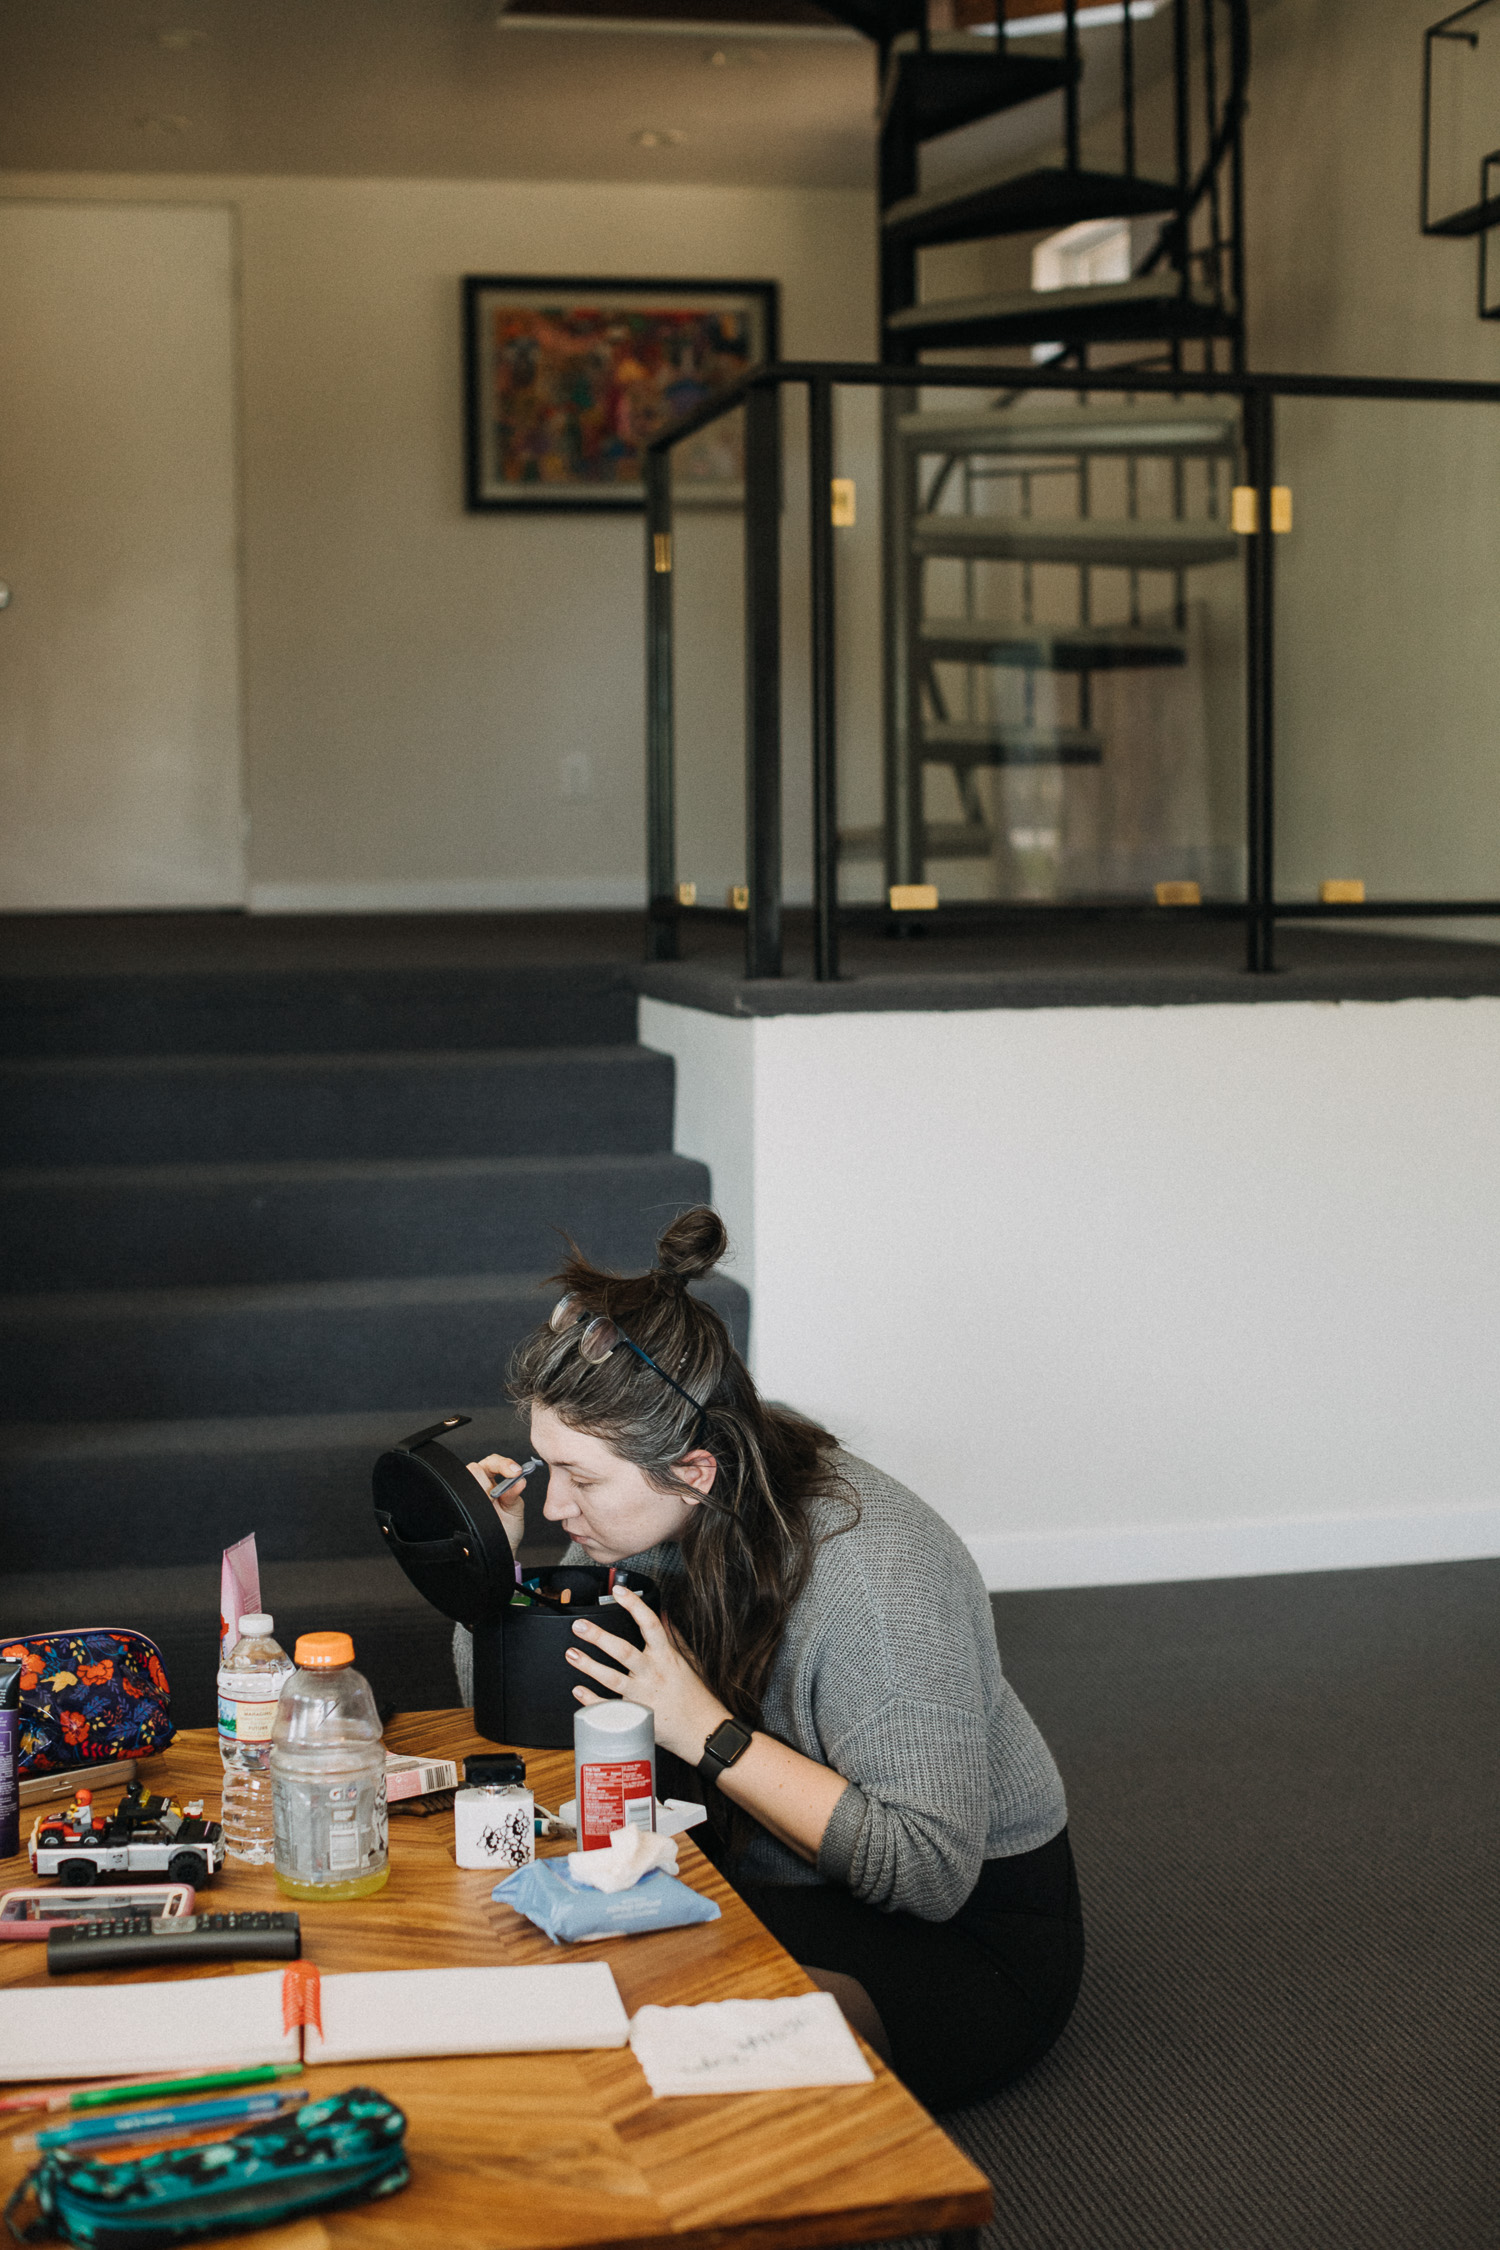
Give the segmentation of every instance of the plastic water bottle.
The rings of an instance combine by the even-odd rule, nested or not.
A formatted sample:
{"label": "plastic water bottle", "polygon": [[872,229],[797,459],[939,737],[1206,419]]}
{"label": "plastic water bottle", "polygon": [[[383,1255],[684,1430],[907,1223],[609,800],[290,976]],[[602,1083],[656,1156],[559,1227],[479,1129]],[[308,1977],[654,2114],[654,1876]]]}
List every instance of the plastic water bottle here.
{"label": "plastic water bottle", "polygon": [[238,1619],[238,1638],[227,1652],[218,1674],[218,1727],[223,1774],[221,1815],[227,1857],[254,1865],[270,1864],[273,1854],[273,1825],[270,1762],[272,1732],[282,1684],[292,1671],[291,1661],[273,1637],[273,1617],[260,1611]]}
{"label": "plastic water bottle", "polygon": [[388,1879],[386,1773],[380,1721],[368,1682],[353,1668],[354,1644],[346,1633],[324,1632],[299,1636],[295,1649],[296,1668],[284,1686],[277,1709],[271,1751],[275,1872],[278,1885],[287,1896],[308,1901],[364,1897],[381,1889]]}

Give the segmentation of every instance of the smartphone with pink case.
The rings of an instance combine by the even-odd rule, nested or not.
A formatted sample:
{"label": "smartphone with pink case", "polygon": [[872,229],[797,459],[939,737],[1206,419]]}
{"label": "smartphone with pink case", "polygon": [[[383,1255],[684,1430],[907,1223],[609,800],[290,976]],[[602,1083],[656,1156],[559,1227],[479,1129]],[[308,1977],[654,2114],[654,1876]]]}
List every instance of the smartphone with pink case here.
{"label": "smartphone with pink case", "polygon": [[45,1940],[50,1929],[69,1923],[119,1919],[126,1916],[147,1915],[154,1919],[180,1919],[194,1914],[196,1890],[190,1885],[173,1883],[101,1889],[71,1888],[20,1888],[0,1895],[0,1940]]}

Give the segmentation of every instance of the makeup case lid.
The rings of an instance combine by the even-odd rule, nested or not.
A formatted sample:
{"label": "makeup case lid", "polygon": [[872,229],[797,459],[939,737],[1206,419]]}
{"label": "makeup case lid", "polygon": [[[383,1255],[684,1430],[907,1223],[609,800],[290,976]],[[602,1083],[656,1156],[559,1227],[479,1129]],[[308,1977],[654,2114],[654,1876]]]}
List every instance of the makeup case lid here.
{"label": "makeup case lid", "polygon": [[466,1466],[440,1441],[471,1418],[455,1415],[399,1441],[379,1456],[372,1472],[374,1511],[384,1542],[414,1586],[431,1605],[460,1624],[471,1627],[508,1603],[515,1586],[515,1563],[508,1538],[487,1494]]}

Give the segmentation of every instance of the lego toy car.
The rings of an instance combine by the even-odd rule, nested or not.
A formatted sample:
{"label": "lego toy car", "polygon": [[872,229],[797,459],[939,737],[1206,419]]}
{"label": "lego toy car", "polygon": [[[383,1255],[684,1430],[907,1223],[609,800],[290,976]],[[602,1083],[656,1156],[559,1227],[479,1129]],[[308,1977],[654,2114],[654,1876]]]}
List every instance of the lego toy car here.
{"label": "lego toy car", "polygon": [[147,1794],[139,1780],[132,1782],[114,1812],[95,1818],[90,1790],[80,1789],[65,1812],[40,1815],[28,1840],[28,1856],[36,1875],[56,1875],[69,1886],[85,1887],[110,1877],[152,1874],[198,1888],[221,1870],[224,1857],[222,1826],[182,1810],[171,1799]]}

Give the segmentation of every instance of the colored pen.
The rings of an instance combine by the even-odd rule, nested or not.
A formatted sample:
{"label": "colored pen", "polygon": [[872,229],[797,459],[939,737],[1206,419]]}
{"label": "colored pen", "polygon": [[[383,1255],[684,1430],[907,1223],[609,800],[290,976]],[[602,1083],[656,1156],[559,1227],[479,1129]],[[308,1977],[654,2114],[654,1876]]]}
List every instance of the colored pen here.
{"label": "colored pen", "polygon": [[[148,2073],[117,2079],[93,2079],[48,2085],[0,2097],[0,2113],[45,2110],[57,2111],[73,2107],[77,2098],[86,2095],[93,2097],[108,2093],[123,2099],[136,2099],[143,2093],[156,2094],[163,2086],[156,2073]],[[210,2074],[208,2082],[212,2083],[217,2074]],[[292,2065],[279,2068],[298,2068]]]}
{"label": "colored pen", "polygon": [[120,2146],[147,2140],[167,2140],[185,2137],[203,2128],[226,2123],[246,2123],[282,2115],[309,2099],[306,2088],[244,2095],[190,2105],[169,2105],[121,2112],[117,2115],[84,2117],[68,2124],[13,2138],[12,2146],[18,2151],[70,2150],[85,2147]]}
{"label": "colored pen", "polygon": [[300,2075],[304,2066],[299,2062],[289,2062],[99,2088],[84,2088],[53,2099],[57,2107],[79,2110],[118,2106],[126,2103],[248,2086],[263,2086],[285,2077]]}

